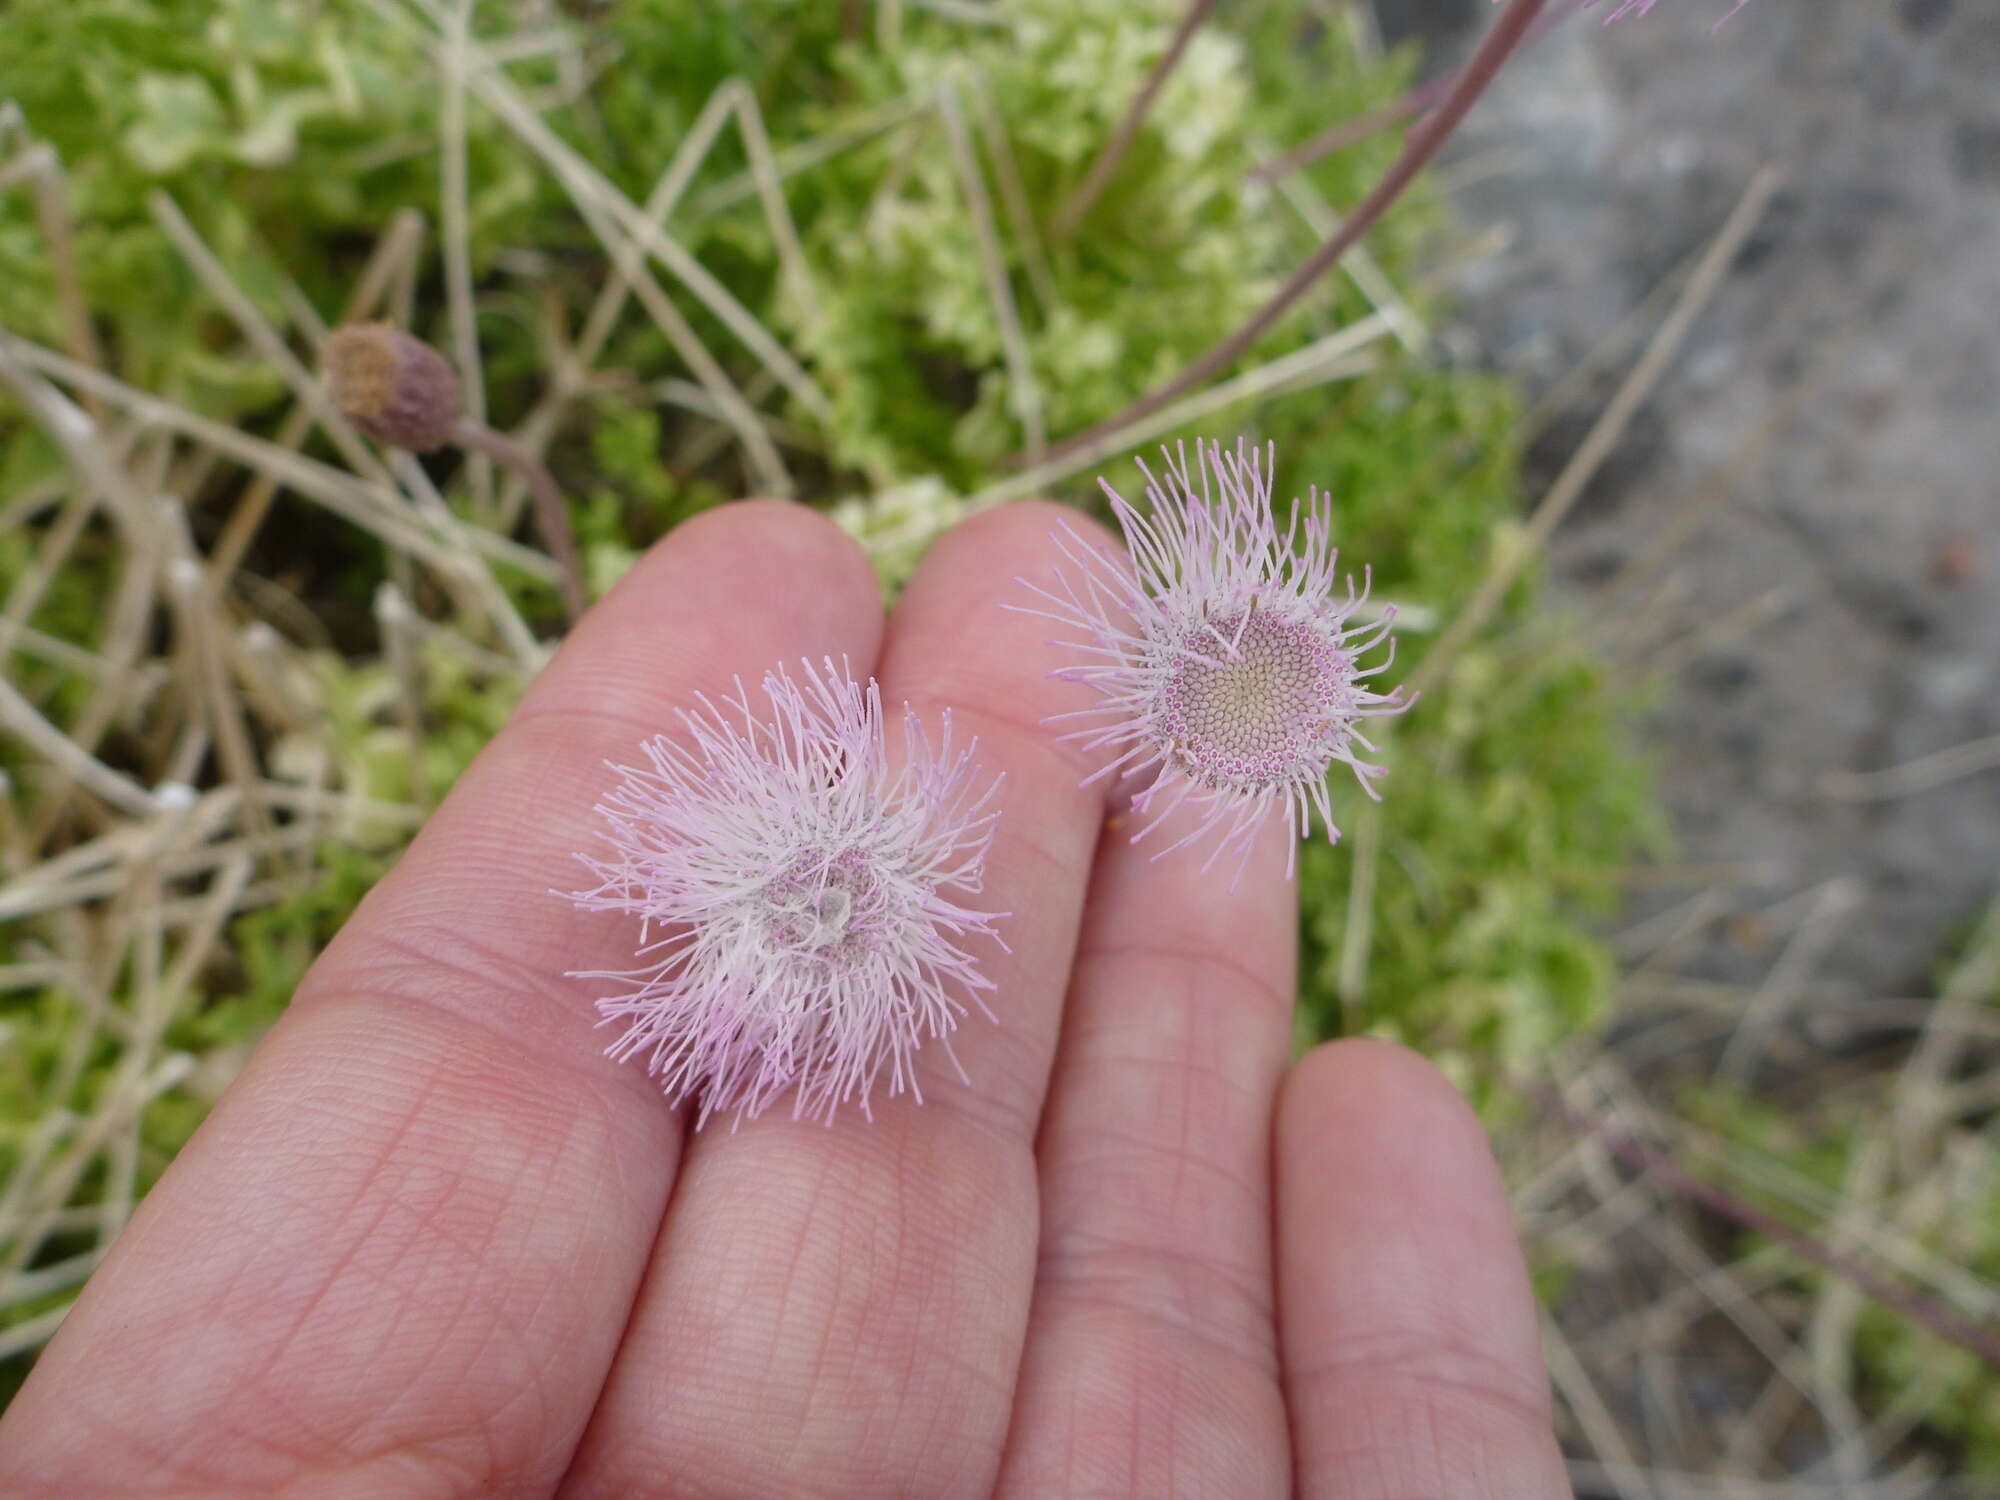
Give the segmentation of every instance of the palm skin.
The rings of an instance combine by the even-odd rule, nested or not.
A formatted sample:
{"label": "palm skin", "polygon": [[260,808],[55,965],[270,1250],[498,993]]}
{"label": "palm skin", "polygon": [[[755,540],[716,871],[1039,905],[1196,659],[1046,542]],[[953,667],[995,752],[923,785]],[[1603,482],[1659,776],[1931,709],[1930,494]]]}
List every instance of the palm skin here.
{"label": "palm skin", "polygon": [[[998,607],[1054,567],[1051,507],[1012,506],[965,523],[933,549],[889,620],[861,553],[814,513],[761,501],[732,506],[681,526],[584,619],[510,721],[326,952],[240,1078],[138,1212],[0,1424],[0,1496],[573,1497],[1336,1497],[1340,1500],[1555,1500],[1569,1492],[1552,1438],[1537,1327],[1502,1187],[1477,1124],[1445,1080],[1413,1055],[1373,1042],[1337,1042],[1291,1064],[1295,900],[1274,826],[1233,890],[1185,854],[1156,863],[1107,822],[1106,793],[1039,721],[1088,701],[1035,620]],[[955,1041],[969,1084],[932,1048],[921,1056],[925,1102],[877,1099],[875,1119],[802,1126],[783,1113],[691,1133],[639,1068],[606,1061],[581,968],[625,966],[635,936],[629,919],[565,906],[608,772],[694,692],[831,653],[931,720],[946,703],[1006,785],[984,902],[1006,912],[1009,952],[982,953],[1000,1025],[969,1019]]]}

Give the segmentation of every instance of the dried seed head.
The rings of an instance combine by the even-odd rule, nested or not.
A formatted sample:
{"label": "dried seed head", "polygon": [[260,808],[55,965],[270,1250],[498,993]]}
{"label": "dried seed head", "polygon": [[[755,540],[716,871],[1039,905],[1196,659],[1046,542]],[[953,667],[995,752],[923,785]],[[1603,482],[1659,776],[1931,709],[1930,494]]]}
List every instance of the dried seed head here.
{"label": "dried seed head", "polygon": [[458,378],[451,364],[435,349],[386,322],[346,325],[331,332],[324,347],[325,376],[334,403],[359,430],[385,444],[415,452],[427,452],[452,442],[463,408]]}
{"label": "dried seed head", "polygon": [[616,986],[597,1003],[604,1020],[625,1025],[610,1055],[642,1058],[673,1100],[698,1097],[701,1122],[720,1111],[752,1118],[790,1087],[795,1117],[829,1119],[842,1102],[868,1111],[874,1086],[914,1091],[913,1054],[929,1038],[948,1043],[957,1022],[991,985],[962,944],[991,934],[998,915],[958,905],[957,894],[978,892],[997,814],[989,808],[997,783],[981,783],[971,749],[953,750],[948,716],[935,745],[906,709],[901,754],[887,753],[879,689],[857,684],[829,661],[796,679],[780,668],[763,680],[767,711],[755,710],[742,687],[719,708],[705,698],[681,717],[686,744],[660,737],[644,744],[644,767],[615,767],[623,780],[601,806],[611,850],[602,857],[579,856],[602,883],[570,898],[585,908],[631,912],[642,918],[635,970],[587,974]]}
{"label": "dried seed head", "polygon": [[1350,619],[1366,600],[1350,580],[1338,598],[1328,499],[1315,491],[1281,526],[1271,508],[1271,458],[1239,443],[1235,453],[1199,441],[1193,466],[1183,451],[1167,452],[1164,484],[1145,469],[1152,514],[1143,516],[1106,484],[1130,557],[1111,559],[1066,527],[1056,542],[1070,565],[1049,589],[1027,584],[1044,606],[1023,609],[1085,632],[1088,664],[1063,669],[1061,675],[1092,685],[1103,701],[1070,717],[1091,722],[1067,736],[1114,755],[1102,774],[1151,777],[1132,798],[1137,813],[1164,796],[1161,816],[1186,801],[1200,813],[1197,828],[1169,850],[1218,832],[1208,863],[1233,848],[1245,856],[1257,828],[1278,811],[1303,835],[1316,811],[1330,838],[1336,838],[1325,777],[1336,762],[1349,766],[1367,792],[1384,768],[1358,758],[1370,745],[1360,721],[1407,708],[1402,692],[1376,693],[1367,683],[1390,663],[1364,667],[1360,659],[1387,639],[1393,607],[1358,626]]}

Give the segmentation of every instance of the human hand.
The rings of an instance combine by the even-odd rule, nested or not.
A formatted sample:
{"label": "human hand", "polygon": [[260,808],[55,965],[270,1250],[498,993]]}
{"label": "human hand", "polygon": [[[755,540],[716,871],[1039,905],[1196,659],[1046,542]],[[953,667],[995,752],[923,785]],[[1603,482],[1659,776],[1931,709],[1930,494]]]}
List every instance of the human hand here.
{"label": "human hand", "polygon": [[[629,1497],[1285,1496],[1372,1500],[1549,1500],[1570,1493],[1552,1437],[1536,1321],[1500,1181],[1477,1123],[1448,1083],[1415,1056],[1374,1042],[1337,1042],[1291,1066],[1296,911],[1281,827],[1266,827],[1237,885],[1106,829],[1106,792],[1039,721],[1091,701],[1035,619],[999,608],[1055,566],[1050,507],[1014,506],[965,523],[932,550],[886,625],[869,565],[828,522],[795,506],[746,502],[684,524],[583,620],[516,713],[310,972],[287,1013],[116,1243],[0,1425],[0,1496]],[[982,904],[1005,912],[1008,952],[981,952],[998,1026],[973,1015],[953,1037],[969,1086],[932,1047],[917,1059],[926,1102],[876,1097],[872,1124],[846,1109],[830,1128],[768,1114],[692,1133],[641,1068],[607,1061],[581,969],[630,967],[632,919],[565,907],[609,772],[698,692],[831,653],[933,722],[947,704],[987,773],[1007,773]]]}

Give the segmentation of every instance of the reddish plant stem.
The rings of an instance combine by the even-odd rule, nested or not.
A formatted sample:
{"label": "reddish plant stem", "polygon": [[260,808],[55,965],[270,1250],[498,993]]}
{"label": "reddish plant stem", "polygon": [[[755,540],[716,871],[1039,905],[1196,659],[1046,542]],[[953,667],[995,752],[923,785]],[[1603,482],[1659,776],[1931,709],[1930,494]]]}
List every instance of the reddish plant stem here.
{"label": "reddish plant stem", "polygon": [[1659,1180],[1677,1195],[1698,1204],[1730,1222],[1773,1241],[1806,1262],[1853,1285],[1861,1292],[1940,1338],[1972,1353],[2000,1370],[2000,1330],[1978,1326],[1932,1298],[1683,1168],[1673,1157],[1573,1107],[1553,1088],[1533,1083],[1526,1090],[1555,1115],[1643,1173]]}
{"label": "reddish plant stem", "polygon": [[548,468],[523,445],[507,435],[468,418],[460,418],[451,439],[462,448],[485,453],[515,473],[528,487],[540,532],[558,567],[560,590],[571,624],[580,618],[588,603],[579,553],[564,498]]}
{"label": "reddish plant stem", "polygon": [[1099,197],[1134,140],[1159,91],[1178,64],[1194,34],[1213,11],[1217,0],[1192,0],[1166,50],[1133,99],[1113,135],[1094,162],[1084,180],[1049,227],[1050,238],[1059,241],[1066,239]]}
{"label": "reddish plant stem", "polygon": [[1402,155],[1339,228],[1248,321],[1177,375],[1110,418],[1051,447],[1045,457],[1057,457],[1145,418],[1232,364],[1379,220],[1448,138],[1518,44],[1549,0],[1511,0],[1434,114],[1408,135]]}

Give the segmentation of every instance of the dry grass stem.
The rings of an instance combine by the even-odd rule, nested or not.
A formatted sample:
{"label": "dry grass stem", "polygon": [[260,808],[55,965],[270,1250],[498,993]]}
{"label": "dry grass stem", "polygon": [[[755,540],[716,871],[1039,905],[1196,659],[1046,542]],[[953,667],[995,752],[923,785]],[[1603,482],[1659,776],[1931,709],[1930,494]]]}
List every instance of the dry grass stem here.
{"label": "dry grass stem", "polygon": [[[439,69],[439,182],[440,236],[451,356],[459,375],[466,414],[478,426],[487,422],[487,406],[473,287],[467,154],[465,82],[473,0],[451,0],[445,19],[443,47],[448,64]],[[470,455],[468,469],[474,513],[485,519],[493,515],[493,475],[489,456],[476,450]]]}
{"label": "dry grass stem", "polygon": [[973,105],[973,123],[991,161],[1009,231],[1020,254],[1027,280],[1045,317],[1061,306],[1061,299],[1012,146],[1009,129],[996,104],[982,70],[971,69],[965,77]]}
{"label": "dry grass stem", "polygon": [[539,530],[556,561],[560,591],[571,623],[580,618],[588,603],[582,565],[564,497],[546,466],[524,446],[505,434],[467,419],[460,422],[453,432],[454,442],[471,452],[484,452],[503,464],[525,482],[532,497]]}
{"label": "dry grass stem", "polygon": [[[1085,444],[1052,449],[1047,461],[977,492],[963,503],[967,515],[1010,501],[1040,494],[1059,482],[1166,434],[1199,422],[1220,411],[1283,390],[1295,390],[1335,380],[1353,378],[1374,367],[1367,346],[1389,335],[1388,321],[1379,315],[1372,315],[1289,354],[1191,396],[1130,427]],[[905,537],[884,540],[876,545],[897,545],[914,539]]]}
{"label": "dry grass stem", "polygon": [[1742,1080],[1755,1067],[1770,1039],[1822,957],[1841,933],[1843,920],[1863,903],[1864,892],[1859,882],[1849,877],[1840,877],[1822,884],[1813,892],[1809,911],[1786,945],[1764,981],[1747,1002],[1735,1032],[1716,1067],[1716,1077],[1726,1080]]}
{"label": "dry grass stem", "polygon": [[[538,157],[586,216],[605,215],[640,245],[732,331],[808,410],[823,418],[831,414],[831,402],[793,356],[698,260],[565,142],[560,139],[477,44],[468,44],[461,59],[439,50],[440,66],[464,68],[467,86]],[[373,9],[401,24],[408,20],[389,0],[370,0]],[[424,9],[436,13],[429,0],[417,0]]]}
{"label": "dry grass stem", "polygon": [[[577,207],[611,259],[612,274],[591,308],[574,349],[558,364],[551,388],[524,423],[518,438],[531,453],[539,453],[565,403],[581,389],[616,327],[628,297],[636,293],[646,312],[705,390],[740,441],[755,484],[767,494],[787,499],[797,492],[795,484],[750,401],[645,268],[646,247],[640,239],[622,234],[595,204],[577,200]],[[710,97],[652,190],[641,213],[648,224],[663,227],[736,107],[737,90],[725,82]],[[502,511],[511,514],[511,502]]]}
{"label": "dry grass stem", "polygon": [[938,86],[938,108],[974,230],[988,294],[994,310],[1008,376],[1009,401],[1022,428],[1025,449],[1031,458],[1039,458],[1046,444],[1041,402],[1025,332],[1021,323],[978,157],[955,88],[949,79]]}
{"label": "dry grass stem", "polygon": [[[1401,296],[1364,243],[1355,245],[1339,264],[1375,311],[1385,314],[1399,343],[1412,353],[1422,353],[1428,341],[1428,332],[1419,316]],[[1318,240],[1329,241],[1341,230],[1341,218],[1310,183],[1302,179],[1289,179],[1279,184],[1279,192]]]}

